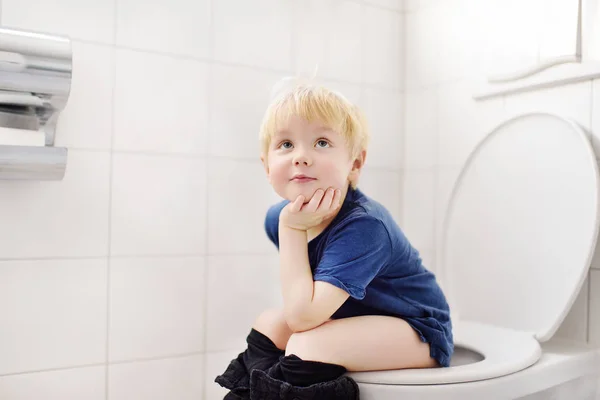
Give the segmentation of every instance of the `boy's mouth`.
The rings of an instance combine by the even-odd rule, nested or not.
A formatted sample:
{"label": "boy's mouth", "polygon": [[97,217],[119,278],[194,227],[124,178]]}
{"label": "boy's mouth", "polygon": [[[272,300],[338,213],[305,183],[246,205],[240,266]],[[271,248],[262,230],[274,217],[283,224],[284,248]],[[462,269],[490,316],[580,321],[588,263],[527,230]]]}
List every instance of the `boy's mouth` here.
{"label": "boy's mouth", "polygon": [[316,178],[310,177],[303,174],[297,174],[292,177],[291,181],[295,182],[302,183],[308,182],[316,180]]}

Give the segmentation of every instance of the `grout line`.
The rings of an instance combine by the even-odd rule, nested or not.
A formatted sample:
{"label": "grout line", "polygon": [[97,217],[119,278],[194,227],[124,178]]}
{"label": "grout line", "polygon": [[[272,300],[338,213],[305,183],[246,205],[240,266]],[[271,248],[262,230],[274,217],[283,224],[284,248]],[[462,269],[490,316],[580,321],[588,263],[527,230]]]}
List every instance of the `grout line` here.
{"label": "grout line", "polygon": [[59,367],[43,369],[35,370],[30,370],[19,372],[3,374],[0,374],[0,378],[7,377],[26,375],[41,373],[54,372],[70,370],[85,368],[94,367],[105,367],[106,363],[101,362],[99,363],[95,363],[76,365],[65,367]]}
{"label": "grout line", "polygon": [[112,52],[112,70],[111,117],[111,129],[109,159],[109,177],[108,200],[108,232],[107,251],[106,296],[106,327],[105,360],[105,399],[109,400],[110,383],[109,374],[110,347],[111,313],[111,267],[112,263],[111,256],[112,227],[113,171],[114,146],[116,126],[115,120],[116,112],[116,96],[117,74],[117,49],[116,51],[118,11],[119,1],[114,0],[114,11],[113,16],[114,20],[113,33],[113,40],[114,46]]}
{"label": "grout line", "polygon": [[268,256],[273,254],[270,252],[243,252],[221,253],[220,252],[212,253],[207,252],[205,253],[157,254],[136,254],[107,256],[73,257],[68,256],[48,257],[35,257],[13,258],[0,258],[0,263],[5,262],[47,261],[80,260],[103,260],[109,258],[110,260],[146,258],[161,259],[190,258],[215,257],[235,257],[240,256],[255,257]]}
{"label": "grout line", "polygon": [[147,362],[152,361],[167,360],[179,358],[184,358],[194,356],[202,356],[206,352],[200,351],[192,351],[194,352],[179,353],[150,357],[142,357],[123,360],[118,360],[110,362],[110,365],[118,365],[135,363],[140,362]]}
{"label": "grout line", "polygon": [[[295,74],[295,70],[272,68],[257,65],[226,61],[221,61],[213,58],[187,55],[163,51],[124,45],[112,45],[108,43],[94,41],[82,39],[72,39],[72,41],[84,44],[99,45],[114,48],[118,50],[124,50],[173,58],[183,60],[195,61],[219,66],[243,68],[260,72],[268,72],[276,74],[284,74],[289,75],[290,73]],[[362,82],[353,81],[342,79],[338,79],[334,76],[323,76],[322,79],[329,82],[342,84],[359,86]],[[367,87],[374,89],[391,92],[400,92],[400,88],[394,88],[381,84],[376,84],[366,83]]]}
{"label": "grout line", "polygon": [[[203,329],[202,348],[203,355],[202,360],[202,399],[206,399],[208,391],[206,382],[213,382],[207,378],[208,362],[208,357],[204,354],[207,348],[208,336],[208,316],[209,260],[206,254],[203,259],[202,311],[202,325]],[[206,133],[204,146],[207,153],[210,153],[210,141],[212,125],[212,114],[211,110],[213,106],[213,92],[214,61],[207,66],[207,114],[207,118],[205,128]],[[210,177],[210,157],[206,157],[204,169],[205,171],[205,205],[204,210],[205,214],[204,235],[204,254],[208,253],[209,245],[209,192],[208,188]],[[209,0],[210,13],[209,24],[209,55],[213,60],[215,57],[215,24],[214,11],[216,0]]]}
{"label": "grout line", "polygon": [[[201,355],[205,354],[205,352],[199,351],[183,353],[178,353],[152,357],[144,357],[113,361],[108,363],[110,365],[116,365],[129,364],[139,362],[143,362],[163,360],[169,360],[178,358],[182,358]],[[24,375],[71,370],[84,368],[97,367],[106,367],[107,363],[103,362],[98,363],[82,364],[62,367],[48,368],[47,369],[31,370],[20,372],[4,374],[0,374],[0,378],[4,377]]]}

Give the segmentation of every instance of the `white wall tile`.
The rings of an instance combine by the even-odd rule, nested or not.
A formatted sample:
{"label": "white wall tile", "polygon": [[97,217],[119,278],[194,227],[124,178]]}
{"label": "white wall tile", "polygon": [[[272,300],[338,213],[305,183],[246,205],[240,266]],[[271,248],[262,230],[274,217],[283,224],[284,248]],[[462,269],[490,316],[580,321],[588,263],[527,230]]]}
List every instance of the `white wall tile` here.
{"label": "white wall tile", "polygon": [[435,181],[435,190],[434,194],[435,202],[435,227],[436,251],[440,250],[442,235],[442,229],[452,191],[460,172],[460,168],[440,168],[436,170],[437,175]]}
{"label": "white wall tile", "polygon": [[73,42],[73,72],[70,93],[65,109],[59,115],[55,142],[56,146],[74,147],[109,150],[111,142],[113,113],[114,58],[114,49],[108,46],[87,44],[88,43]]}
{"label": "white wall tile", "polygon": [[138,362],[119,364],[114,364],[109,367],[109,400],[148,399],[157,399],[197,400],[203,398],[203,356],[198,355],[185,357]]}
{"label": "white wall tile", "polygon": [[367,155],[366,165],[373,167],[383,167],[397,169],[402,167],[403,159],[402,137],[403,133],[402,108],[402,94],[396,91],[371,88],[366,88],[364,92],[364,112],[366,116],[371,137]]}
{"label": "white wall tile", "polygon": [[362,171],[358,187],[364,194],[380,203],[387,208],[398,225],[402,225],[402,173],[400,170],[396,171],[375,168],[367,166]]}
{"label": "white wall tile", "polygon": [[424,267],[431,272],[435,274],[437,274],[436,265],[436,252],[431,250],[421,249],[417,249],[420,253],[423,264]]}
{"label": "white wall tile", "polygon": [[83,399],[90,400],[105,400],[105,367],[101,366],[91,367],[13,375],[0,377],[0,398],[8,400],[79,400]]}
{"label": "white wall tile", "polygon": [[440,47],[440,40],[438,36],[442,33],[430,28],[439,26],[440,15],[435,13],[421,11],[404,15],[406,27],[405,32],[406,36],[405,43],[405,67],[406,69],[404,87],[409,88],[421,88],[435,83],[441,71],[441,64],[439,59]]}
{"label": "white wall tile", "polygon": [[215,51],[214,55],[217,60],[227,62],[247,65],[260,66],[280,70],[291,70],[291,38],[292,2],[288,0],[256,0],[251,2],[236,0],[220,0],[213,3]]}
{"label": "white wall tile", "polygon": [[507,117],[532,112],[543,112],[552,113],[572,119],[589,131],[591,131],[591,120],[592,110],[590,101],[592,94],[591,82],[587,81],[579,83],[531,92],[507,96],[505,99],[505,105]]}
{"label": "white wall tile", "polygon": [[437,90],[435,89],[418,89],[410,90],[405,93],[406,104],[405,105],[405,128],[403,133],[405,140],[403,156],[403,161],[405,168],[429,168],[434,166],[437,161],[437,124],[438,118],[437,105],[438,101],[437,96]]}
{"label": "white wall tile", "polygon": [[206,328],[207,340],[207,351],[214,351],[234,349],[241,353],[245,348],[245,339],[259,314],[269,308],[278,308],[282,306],[279,278],[279,260],[277,254],[265,256],[248,255],[238,256],[208,256],[208,291],[207,324]]}
{"label": "white wall tile", "polygon": [[[103,259],[79,259],[75,260],[56,260],[6,261],[0,262],[0,314],[2,318],[0,325],[0,375],[6,374],[104,362],[106,351],[106,315],[107,261]],[[56,390],[73,390],[65,386],[59,386]],[[7,380],[4,387],[8,391],[12,386]],[[16,381],[14,390],[19,390],[20,384]],[[0,391],[4,388],[0,382]]]}
{"label": "white wall tile", "polygon": [[402,55],[403,33],[402,24],[403,20],[402,15],[396,12],[373,7],[365,7],[365,54],[364,58],[365,62],[365,82],[377,85],[382,85],[386,87],[398,88],[402,87],[403,70]]}
{"label": "white wall tile", "polygon": [[[475,37],[470,51],[477,55],[473,62],[482,74],[481,78],[491,75],[513,73],[523,70],[537,63],[539,54],[540,30],[540,24],[544,21],[543,14],[547,1],[543,0],[489,0],[485,2],[470,0],[468,4],[476,18],[471,24],[473,26],[472,33]],[[454,46],[461,46],[459,42]],[[482,51],[473,51],[478,48]]]}
{"label": "white wall tile", "polygon": [[113,258],[110,262],[110,360],[115,361],[146,357],[156,357],[202,351],[204,336],[203,318],[204,314],[205,263],[204,257],[169,258]]}
{"label": "white wall tile", "polygon": [[[433,7],[441,5],[448,0],[401,0],[404,4],[403,10],[408,12],[415,11],[421,9]],[[378,0],[379,3],[385,0]],[[366,0],[369,1],[373,0]]]}
{"label": "white wall tile", "polygon": [[111,255],[188,255],[205,253],[206,221],[206,162],[201,159],[125,154],[115,154],[113,160],[112,206],[111,223]]}
{"label": "white wall tile", "polygon": [[456,167],[461,166],[480,141],[485,137],[499,124],[504,121],[505,113],[502,99],[493,99],[482,101],[474,101],[473,96],[474,92],[472,83],[464,81],[459,83],[446,84],[439,87],[438,98],[438,118],[437,122],[438,136],[438,165]]}
{"label": "white wall tile", "polygon": [[588,326],[588,307],[589,285],[589,277],[584,283],[575,301],[561,325],[555,334],[556,337],[581,342],[587,342]]}
{"label": "white wall tile", "polygon": [[248,158],[258,161],[260,152],[259,139],[259,133],[260,125],[267,107],[272,87],[282,78],[287,75],[257,70],[243,67],[235,67],[214,65],[210,88],[211,95],[210,116],[209,153],[213,155]]}
{"label": "white wall tile", "polygon": [[596,270],[592,270],[590,273],[590,306],[589,315],[590,319],[589,322],[589,341],[593,346],[600,347],[600,271]]}
{"label": "white wall tile", "polygon": [[2,25],[15,28],[59,35],[66,35],[72,38],[114,44],[115,10],[115,1],[95,0],[58,0],[54,2],[50,2],[43,0],[2,0]]}
{"label": "white wall tile", "polygon": [[264,223],[267,210],[272,205],[282,200],[273,190],[269,184],[262,166],[259,162],[240,161],[228,159],[211,159],[209,164],[208,197],[208,229],[210,233],[208,240],[208,250],[210,254],[263,253],[270,253],[274,249],[273,245],[268,239],[264,230]]}
{"label": "white wall tile", "polygon": [[167,53],[203,57],[209,56],[210,44],[210,32],[211,10],[209,0],[198,0],[194,1],[180,0],[117,0],[117,28],[116,40],[118,45]]}
{"label": "white wall tile", "polygon": [[403,10],[403,0],[365,0],[366,5],[372,5],[392,9],[390,10],[401,11]]}
{"label": "white wall tile", "polygon": [[468,7],[462,7],[454,2],[440,2],[440,6],[426,7],[414,12],[406,14],[406,49],[405,53],[406,61],[406,87],[419,88],[456,80],[472,76],[478,64],[475,59],[476,55],[482,53],[475,50],[480,48],[480,33],[476,28],[481,15],[477,12],[480,8],[476,6],[475,2],[470,2]]}
{"label": "white wall tile", "polygon": [[434,170],[407,170],[404,174],[403,199],[403,224],[402,228],[411,244],[418,249],[434,249]]}
{"label": "white wall tile", "polygon": [[0,181],[0,253],[3,258],[71,257],[102,256],[107,255],[108,225],[109,173],[109,154],[102,152],[71,150],[68,154],[66,173],[63,181]]}
{"label": "white wall tile", "polygon": [[364,38],[364,15],[363,6],[357,2],[338,0],[311,0],[294,3],[295,47],[294,55],[296,71],[303,76],[311,76],[318,65],[317,76],[358,83],[362,81],[362,75],[364,60],[363,42]]}
{"label": "white wall tile", "polygon": [[202,62],[128,50],[117,50],[117,61],[115,105],[115,140],[114,147],[119,150],[149,151],[202,154],[206,151],[208,110],[208,65]]}
{"label": "white wall tile", "polygon": [[208,353],[205,355],[206,359],[205,380],[205,393],[204,400],[221,399],[230,391],[215,383],[214,379],[225,371],[231,361],[236,358],[238,354],[245,350],[245,347],[241,347],[236,349],[220,352]]}

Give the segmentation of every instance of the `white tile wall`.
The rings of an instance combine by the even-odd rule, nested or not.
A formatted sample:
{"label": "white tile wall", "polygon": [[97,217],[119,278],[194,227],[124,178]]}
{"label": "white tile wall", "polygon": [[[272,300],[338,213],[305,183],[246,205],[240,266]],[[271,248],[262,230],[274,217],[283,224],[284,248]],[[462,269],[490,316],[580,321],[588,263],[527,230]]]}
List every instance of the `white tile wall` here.
{"label": "white tile wall", "polygon": [[260,162],[254,161],[223,159],[212,159],[209,165],[208,206],[211,211],[208,216],[208,253],[213,254],[265,253],[272,251],[272,245],[264,232],[264,226],[265,216],[269,206],[282,200],[272,189],[268,183],[263,166]]}
{"label": "white tile wall", "polygon": [[207,165],[205,160],[200,159],[117,153],[113,159],[111,233],[111,255],[151,255],[172,254],[176,255],[193,254],[201,255],[206,253],[206,169]]}
{"label": "white tile wall", "polygon": [[438,133],[437,150],[437,165],[444,167],[455,167],[462,166],[479,142],[501,122],[505,119],[505,114],[502,99],[494,99],[483,102],[477,102],[473,99],[474,85],[467,81],[441,85],[438,90],[438,115],[437,126]]}
{"label": "white tile wall", "polygon": [[434,218],[435,184],[435,173],[433,169],[427,170],[407,170],[404,175],[403,198],[403,215],[402,219],[406,236],[417,249],[421,251],[430,251],[434,249],[434,230],[435,222]]}
{"label": "white tile wall", "polygon": [[201,154],[206,153],[207,141],[208,106],[208,74],[209,68],[208,63],[157,54],[150,54],[138,51],[118,50],[116,54],[115,132],[114,149],[119,150]]}
{"label": "white tile wall", "polygon": [[409,169],[416,168],[433,168],[437,163],[437,147],[438,101],[436,89],[416,89],[408,90],[405,94],[406,102],[404,110],[405,119],[403,159],[404,166]]}
{"label": "white tile wall", "polygon": [[0,398],[10,400],[78,400],[82,399],[91,400],[106,400],[105,389],[106,385],[105,372],[106,368],[102,366],[94,366],[52,371],[48,371],[6,376],[0,377]]}
{"label": "white tile wall", "polygon": [[210,28],[211,14],[210,0],[197,0],[192,2],[184,0],[117,0],[116,41],[117,45],[166,53],[199,57],[208,57],[210,53],[210,44],[211,32]]}
{"label": "white tile wall", "polygon": [[351,82],[362,82],[362,77],[364,60],[362,51],[365,26],[364,21],[364,7],[358,2],[353,2],[342,0],[310,0],[302,2],[295,2],[294,23],[297,27],[295,41],[297,51],[293,53],[296,71],[305,76],[311,76],[317,67],[317,76]]}
{"label": "white tile wall", "polygon": [[258,131],[273,85],[283,77],[301,73],[309,76],[318,62],[317,78],[365,109],[374,137],[361,187],[402,220],[402,136],[403,17],[399,1],[357,1],[335,0],[304,2],[269,0],[252,1],[116,0],[59,0],[51,4],[40,0],[3,0],[0,4],[0,22],[5,26],[68,35],[73,41],[73,78],[70,99],[59,119],[56,144],[70,148],[65,180],[57,182],[0,182],[0,314],[8,317],[0,322],[0,399],[18,400],[168,398],[213,400],[225,393],[212,381],[243,348],[244,340],[256,315],[279,299],[277,253],[263,231],[266,207],[280,200],[267,183],[259,158]]}
{"label": "white tile wall", "polygon": [[68,154],[68,163],[63,181],[30,182],[22,181],[0,181],[0,221],[0,254],[4,258],[74,257],[103,256],[107,255],[109,200],[109,155],[104,152],[70,150]]}
{"label": "white tile wall", "polygon": [[207,333],[207,345],[206,350],[210,352],[232,349],[244,349],[245,339],[258,315],[268,308],[282,307],[282,303],[279,282],[279,261],[276,255],[275,246],[271,244],[272,248],[272,255],[216,256],[210,256],[208,260]]}
{"label": "white tile wall", "polygon": [[291,0],[256,0],[251,2],[235,0],[223,0],[213,3],[214,49],[214,55],[217,60],[231,63],[265,67],[271,69],[290,71],[291,67],[292,5]]}
{"label": "white tile wall", "polygon": [[71,148],[85,148],[101,150],[109,150],[111,146],[111,141],[113,118],[113,101],[115,49],[107,45],[99,45],[77,42],[73,42],[73,71],[70,96],[58,122],[55,145]]}
{"label": "white tile wall", "polygon": [[205,273],[205,257],[176,257],[130,258],[111,258],[110,265],[110,312],[109,331],[110,338],[109,357],[110,361],[117,361],[204,351]]}
{"label": "white tile wall", "polygon": [[[365,61],[365,81],[371,84],[397,88],[401,88],[403,76],[403,61],[401,56],[403,53],[403,31],[401,14],[388,11],[373,7],[366,7],[365,12],[365,34],[366,42],[364,59]],[[386,59],[386,62],[381,62],[382,59]]]}
{"label": "white tile wall", "polygon": [[196,400],[202,398],[204,383],[202,379],[204,367],[203,367],[203,355],[190,356],[167,359],[115,364],[111,365],[109,369],[109,387],[108,398],[112,400],[147,399],[169,399]]}
{"label": "white tile wall", "polygon": [[402,145],[402,120],[403,114],[397,111],[402,109],[403,105],[402,93],[395,91],[385,90],[374,88],[365,89],[363,101],[364,105],[364,111],[371,135],[370,140],[369,149],[367,153],[366,165],[373,167],[380,167],[394,169],[398,169],[402,167]]}
{"label": "white tile wall", "polygon": [[106,293],[107,259],[75,259],[71,260],[25,260],[0,262],[0,314],[2,318],[0,334],[0,350],[3,355],[0,359],[0,375],[18,372],[24,372],[91,364],[104,362],[106,338]]}

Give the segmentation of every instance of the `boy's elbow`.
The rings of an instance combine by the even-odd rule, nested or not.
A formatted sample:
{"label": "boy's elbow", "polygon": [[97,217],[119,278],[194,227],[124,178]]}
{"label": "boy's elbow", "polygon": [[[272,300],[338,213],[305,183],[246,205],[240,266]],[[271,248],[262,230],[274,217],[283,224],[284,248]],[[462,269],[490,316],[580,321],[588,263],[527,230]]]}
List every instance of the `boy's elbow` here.
{"label": "boy's elbow", "polygon": [[326,321],[318,321],[309,315],[301,313],[286,313],[285,318],[288,326],[292,332],[297,333],[307,331],[312,329],[320,325]]}

